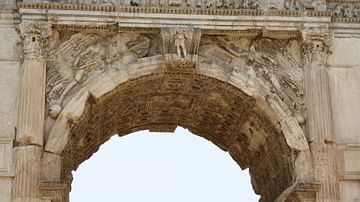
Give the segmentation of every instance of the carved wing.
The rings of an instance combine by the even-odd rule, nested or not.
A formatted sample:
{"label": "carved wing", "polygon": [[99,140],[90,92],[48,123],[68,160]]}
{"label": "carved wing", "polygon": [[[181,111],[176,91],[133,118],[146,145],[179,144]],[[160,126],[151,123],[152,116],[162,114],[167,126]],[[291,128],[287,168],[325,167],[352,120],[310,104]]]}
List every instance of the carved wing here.
{"label": "carved wing", "polygon": [[150,43],[150,39],[145,36],[141,35],[134,41],[131,41],[126,44],[127,47],[129,51],[131,51],[135,52],[138,56],[139,58],[144,57],[147,55],[149,49]]}
{"label": "carved wing", "polygon": [[62,58],[66,60],[73,60],[80,56],[86,49],[92,45],[96,44],[100,39],[99,35],[88,33],[79,33],[72,35],[69,40],[66,41],[59,45],[58,51]]}

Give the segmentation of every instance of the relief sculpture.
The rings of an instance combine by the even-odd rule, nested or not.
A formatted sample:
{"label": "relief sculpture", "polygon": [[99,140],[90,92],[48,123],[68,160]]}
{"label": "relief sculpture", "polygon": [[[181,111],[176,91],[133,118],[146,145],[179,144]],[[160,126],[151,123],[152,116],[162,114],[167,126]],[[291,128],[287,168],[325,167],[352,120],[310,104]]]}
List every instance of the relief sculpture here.
{"label": "relief sculpture", "polygon": [[[189,28],[167,29],[161,29],[161,45],[160,49],[168,66],[169,70],[193,71],[200,60],[210,63],[216,63],[224,67],[228,67],[234,71],[240,71],[256,79],[260,79],[269,95],[273,95],[282,100],[292,112],[301,125],[305,122],[304,113],[305,109],[304,102],[302,58],[301,46],[298,40],[294,39],[281,40],[262,37],[226,36],[202,36],[199,30]],[[105,71],[121,69],[124,65],[136,62],[138,58],[152,55],[150,39],[154,41],[158,39],[140,34],[118,34],[102,35],[90,33],[76,33],[74,34],[63,34],[57,37],[56,43],[53,42],[49,57],[47,76],[47,100],[50,117],[56,118],[60,112],[69,94]]]}
{"label": "relief sculpture", "polygon": [[232,71],[240,71],[244,74],[253,75],[252,78],[260,78],[267,88],[271,95],[278,96],[287,106],[291,110],[293,115],[301,125],[305,122],[304,114],[305,108],[304,103],[303,80],[303,73],[301,55],[301,47],[299,42],[295,39],[287,40],[280,40],[260,37],[256,38],[233,37],[229,36],[225,37],[221,36],[204,37],[201,43],[200,48],[199,55],[205,58],[210,63],[216,63],[225,67],[236,68]]}
{"label": "relief sculpture", "polygon": [[168,28],[161,28],[161,41],[162,39],[161,49],[166,61],[171,68],[189,69],[193,69],[195,67],[197,60],[197,56],[198,48],[201,36],[201,32],[200,29],[194,29],[190,27],[185,28],[178,28],[174,29]]}
{"label": "relief sculpture", "polygon": [[122,67],[121,65],[133,63],[139,58],[144,57],[148,52],[150,41],[148,38],[142,35],[134,34],[117,34],[110,36],[88,33],[76,33],[65,40],[58,37],[58,41],[50,51],[47,75],[47,101],[49,105],[49,115],[55,119],[61,110],[63,102],[67,94],[79,84],[87,82],[88,78],[92,78],[101,73],[112,68],[114,69]]}

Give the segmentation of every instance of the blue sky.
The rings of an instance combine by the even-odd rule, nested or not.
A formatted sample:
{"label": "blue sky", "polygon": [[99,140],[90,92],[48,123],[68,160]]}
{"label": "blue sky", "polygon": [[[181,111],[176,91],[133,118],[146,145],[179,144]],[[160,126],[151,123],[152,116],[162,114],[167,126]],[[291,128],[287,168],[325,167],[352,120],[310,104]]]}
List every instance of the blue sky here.
{"label": "blue sky", "polygon": [[145,130],[122,137],[114,136],[108,141],[88,160],[82,163],[74,175],[70,197],[70,202],[187,202],[256,202],[259,198],[252,190],[249,176],[247,170],[243,171],[229,155],[207,140],[192,134],[188,130],[178,127],[175,133],[150,133]]}

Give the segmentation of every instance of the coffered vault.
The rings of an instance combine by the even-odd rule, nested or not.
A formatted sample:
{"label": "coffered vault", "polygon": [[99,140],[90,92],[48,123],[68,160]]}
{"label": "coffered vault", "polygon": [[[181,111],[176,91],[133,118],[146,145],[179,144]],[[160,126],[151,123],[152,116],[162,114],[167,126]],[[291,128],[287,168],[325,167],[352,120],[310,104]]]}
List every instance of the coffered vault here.
{"label": "coffered vault", "polygon": [[[345,98],[339,101],[337,95],[347,92],[342,86],[350,82],[354,91],[360,87],[356,86],[358,71],[352,67],[360,64],[355,56],[348,60],[352,54],[344,46],[359,43],[358,1],[298,1],[294,0],[242,1],[84,1],[32,2],[26,1],[17,3],[17,9],[3,8],[13,19],[10,30],[18,30],[19,38],[17,44],[14,39],[12,48],[18,50],[20,54],[12,56],[21,66],[20,97],[19,101],[15,135],[11,134],[5,138],[0,135],[0,148],[4,148],[4,169],[0,171],[0,186],[8,186],[0,196],[7,202],[37,202],[41,201],[67,202],[72,179],[71,172],[98,150],[99,146],[115,134],[122,136],[140,130],[171,132],[178,126],[188,128],[191,132],[208,140],[229,153],[242,169],[249,168],[254,191],[261,196],[260,201],[357,201],[360,187],[353,183],[359,181],[360,164],[356,156],[360,153],[356,133],[356,121],[349,122],[351,142],[342,135],[344,123],[337,118],[344,104],[358,110],[354,98]],[[352,80],[340,80],[337,75],[350,75],[342,71],[354,71]],[[344,115],[344,120],[350,120],[354,113],[349,112]],[[13,39],[17,35],[6,35]]]}

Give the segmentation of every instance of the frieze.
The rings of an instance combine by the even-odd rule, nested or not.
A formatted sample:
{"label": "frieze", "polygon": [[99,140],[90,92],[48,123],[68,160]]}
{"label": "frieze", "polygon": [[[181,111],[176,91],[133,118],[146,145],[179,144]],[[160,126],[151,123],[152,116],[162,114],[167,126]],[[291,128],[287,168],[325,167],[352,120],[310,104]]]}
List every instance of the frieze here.
{"label": "frieze", "polygon": [[230,4],[225,1],[216,0],[212,5],[219,5],[217,6],[202,6],[208,4],[205,0],[204,4],[201,0],[201,6],[195,1],[190,1],[193,3],[182,3],[178,6],[173,6],[176,4],[164,3],[160,3],[163,1],[157,1],[156,5],[150,6],[146,3],[112,3],[109,1],[90,1],[87,5],[85,1],[63,1],[60,3],[38,3],[22,2],[17,4],[19,9],[34,9],[57,10],[77,10],[94,11],[113,12],[136,13],[150,13],[173,14],[213,15],[218,15],[237,16],[241,15],[250,16],[288,16],[301,17],[305,16],[314,17],[333,17],[333,22],[348,23],[358,23],[357,18],[360,18],[360,1],[356,0],[330,0],[326,1],[304,0],[261,1],[260,3],[254,3],[258,1],[233,1],[229,0]]}
{"label": "frieze", "polygon": [[285,9],[296,10],[326,10],[326,5],[324,1],[314,0],[266,0],[262,1],[258,0],[121,0],[119,1],[111,0],[63,0],[62,3],[78,4],[89,5],[101,5],[122,6],[145,7],[171,7],[192,8],[215,9],[245,9],[258,10],[256,9],[265,10],[281,10]]}
{"label": "frieze", "polygon": [[360,17],[360,1],[328,1],[327,4],[328,9],[333,11],[333,13],[334,17],[339,18],[356,18]]}

